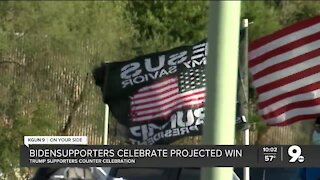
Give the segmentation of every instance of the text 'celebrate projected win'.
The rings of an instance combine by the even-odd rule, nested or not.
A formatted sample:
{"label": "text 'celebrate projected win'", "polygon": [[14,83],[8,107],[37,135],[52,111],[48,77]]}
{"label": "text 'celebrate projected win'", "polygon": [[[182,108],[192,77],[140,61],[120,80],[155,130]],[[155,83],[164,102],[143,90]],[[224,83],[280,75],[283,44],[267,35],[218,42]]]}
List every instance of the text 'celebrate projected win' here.
{"label": "text 'celebrate projected win'", "polygon": [[320,167],[320,162],[318,159],[318,153],[320,150],[320,146],[314,145],[303,146],[295,145],[269,145],[265,146],[259,145],[251,145],[249,146],[241,145],[159,145],[147,146],[149,145],[133,145],[131,146],[123,145],[43,145],[36,144],[29,147],[22,145],[20,147],[20,165],[23,167],[86,167],[100,166],[121,167],[214,167],[304,167]]}
{"label": "text 'celebrate projected win'", "polygon": [[34,167],[48,166],[52,167],[69,166],[81,167],[82,166],[110,166],[141,167],[145,166],[162,167],[179,167],[183,166],[187,167],[206,166],[234,166],[234,162],[236,162],[240,165],[246,165],[245,162],[254,162],[254,158],[245,150],[249,147],[241,146],[241,148],[233,146],[210,146],[206,145],[196,146],[192,145],[182,146],[173,145],[167,146],[156,145],[152,146],[144,146],[140,145],[130,146],[125,146],[109,145],[105,146],[99,145],[82,146],[66,145],[33,145],[28,148],[25,146],[21,146],[21,166]]}

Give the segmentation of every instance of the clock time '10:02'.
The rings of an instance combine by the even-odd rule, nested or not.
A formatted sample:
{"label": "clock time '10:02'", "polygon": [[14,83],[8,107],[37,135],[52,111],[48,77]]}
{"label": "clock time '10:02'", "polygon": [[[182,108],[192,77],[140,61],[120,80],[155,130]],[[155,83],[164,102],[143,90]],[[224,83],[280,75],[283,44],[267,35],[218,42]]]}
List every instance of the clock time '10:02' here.
{"label": "clock time '10:02'", "polygon": [[263,152],[266,153],[277,153],[277,147],[263,147]]}

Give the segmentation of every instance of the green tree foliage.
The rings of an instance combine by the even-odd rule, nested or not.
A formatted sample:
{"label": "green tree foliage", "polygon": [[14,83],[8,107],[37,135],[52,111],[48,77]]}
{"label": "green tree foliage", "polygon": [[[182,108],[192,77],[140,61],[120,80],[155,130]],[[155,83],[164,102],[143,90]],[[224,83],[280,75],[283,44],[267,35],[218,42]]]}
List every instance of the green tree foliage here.
{"label": "green tree foliage", "polygon": [[[97,47],[90,52],[100,58],[114,59],[131,55],[125,48],[132,42],[136,32],[130,24],[129,20],[125,19],[126,13],[124,10],[125,2],[74,2],[25,2],[15,2],[10,1],[6,2],[2,2],[1,10],[2,18],[6,21],[2,21],[0,27],[0,32],[6,32],[15,33],[24,37],[28,44],[28,51],[33,52],[45,47],[48,50],[66,54],[70,56],[71,54],[82,55],[84,49],[79,49],[79,40],[85,40],[87,44],[94,43]],[[37,43],[32,43],[36,35]]]}
{"label": "green tree foliage", "polygon": [[279,11],[272,5],[267,4],[263,1],[244,1],[242,4],[242,9],[241,14],[242,18],[245,18],[249,20],[249,22],[253,22],[253,23],[249,25],[249,41],[252,41],[258,38],[275,31],[281,28],[281,25],[279,21],[278,16]]}
{"label": "green tree foliage", "polygon": [[271,1],[242,1],[242,18],[247,18],[250,22],[254,22],[249,26],[249,34],[250,42],[258,38],[276,31],[284,27],[302,20],[316,16],[320,16],[320,4],[313,1],[299,1],[277,0]]}
{"label": "green tree foliage", "polygon": [[139,45],[138,47],[144,54],[156,51],[166,50],[180,45],[191,44],[201,40],[207,36],[207,20],[208,2],[202,1],[197,2],[193,1],[186,2],[182,1],[130,1],[127,7],[128,11],[131,13],[132,21],[139,33]]}
{"label": "green tree foliage", "polygon": [[[23,135],[52,135],[70,132],[70,128],[77,128],[77,124],[84,124],[88,127],[92,126],[98,128],[97,124],[101,124],[103,119],[103,108],[99,92],[95,87],[89,74],[94,65],[101,61],[126,59],[134,55],[130,49],[138,32],[132,26],[126,10],[127,2],[78,2],[74,1],[66,2],[48,2],[28,1],[21,2],[5,1],[0,3],[0,92],[1,96],[0,105],[0,170],[4,172],[9,179],[17,179],[13,170],[18,166],[19,145],[23,144]],[[65,124],[57,123],[65,120]]]}

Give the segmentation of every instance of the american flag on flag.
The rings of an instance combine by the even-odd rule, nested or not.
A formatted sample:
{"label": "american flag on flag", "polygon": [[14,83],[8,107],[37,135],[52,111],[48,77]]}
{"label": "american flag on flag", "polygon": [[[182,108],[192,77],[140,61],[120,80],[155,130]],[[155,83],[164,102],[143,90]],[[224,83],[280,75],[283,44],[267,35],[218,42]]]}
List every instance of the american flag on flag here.
{"label": "american flag on flag", "polygon": [[253,79],[253,84],[258,94],[258,104],[259,112],[267,124],[281,126],[287,125],[297,121],[320,117],[320,16],[318,16],[292,25],[272,34],[257,40],[250,45],[249,54],[249,66]]}
{"label": "american flag on flag", "polygon": [[169,116],[176,111],[183,108],[192,108],[204,106],[205,96],[205,79],[204,66],[200,66],[196,69],[191,68],[184,72],[180,72],[177,77],[173,77],[167,78],[161,81],[156,82],[148,86],[142,88],[137,91],[131,98],[131,105],[130,116],[133,122],[137,122],[148,121],[158,119],[163,119]]}

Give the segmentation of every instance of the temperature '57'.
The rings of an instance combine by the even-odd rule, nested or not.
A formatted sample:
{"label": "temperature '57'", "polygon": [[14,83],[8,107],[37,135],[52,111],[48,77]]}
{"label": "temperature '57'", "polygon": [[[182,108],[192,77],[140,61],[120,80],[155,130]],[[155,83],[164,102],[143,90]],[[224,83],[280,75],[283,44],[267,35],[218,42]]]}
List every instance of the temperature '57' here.
{"label": "temperature '57'", "polygon": [[265,162],[271,162],[277,157],[274,155],[266,155],[264,156]]}

